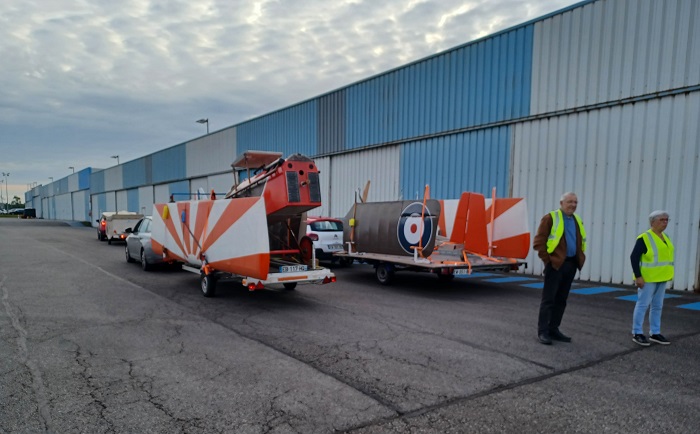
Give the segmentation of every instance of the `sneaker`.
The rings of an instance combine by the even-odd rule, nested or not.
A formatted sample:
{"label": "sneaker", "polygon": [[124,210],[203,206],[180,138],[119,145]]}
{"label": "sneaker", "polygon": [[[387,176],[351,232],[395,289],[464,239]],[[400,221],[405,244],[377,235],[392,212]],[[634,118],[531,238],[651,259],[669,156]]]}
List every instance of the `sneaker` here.
{"label": "sneaker", "polygon": [[651,344],[650,343],[645,336],[646,335],[640,334],[635,334],[632,339],[632,341],[641,346],[648,346]]}
{"label": "sneaker", "polygon": [[670,343],[663,335],[659,334],[652,334],[654,335],[650,335],[649,340],[656,343],[663,345],[669,345]]}

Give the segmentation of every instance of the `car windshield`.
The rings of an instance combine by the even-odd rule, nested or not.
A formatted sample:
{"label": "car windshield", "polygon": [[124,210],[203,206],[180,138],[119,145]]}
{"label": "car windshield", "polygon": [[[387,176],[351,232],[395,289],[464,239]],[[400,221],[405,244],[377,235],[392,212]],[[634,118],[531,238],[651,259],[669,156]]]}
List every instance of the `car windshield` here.
{"label": "car windshield", "polygon": [[342,223],[338,221],[324,220],[319,221],[311,222],[310,226],[313,231],[323,232],[324,231],[342,231],[343,227]]}

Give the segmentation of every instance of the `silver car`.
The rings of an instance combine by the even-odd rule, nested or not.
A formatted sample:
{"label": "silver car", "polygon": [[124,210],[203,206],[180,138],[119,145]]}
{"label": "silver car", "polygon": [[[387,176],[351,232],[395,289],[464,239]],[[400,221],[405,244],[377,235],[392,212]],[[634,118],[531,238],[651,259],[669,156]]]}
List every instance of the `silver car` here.
{"label": "silver car", "polygon": [[130,263],[140,261],[142,269],[146,271],[152,270],[154,265],[164,263],[162,257],[154,253],[151,246],[151,236],[152,220],[151,216],[145,216],[132,228],[127,228],[125,232],[128,233],[125,250],[126,261]]}

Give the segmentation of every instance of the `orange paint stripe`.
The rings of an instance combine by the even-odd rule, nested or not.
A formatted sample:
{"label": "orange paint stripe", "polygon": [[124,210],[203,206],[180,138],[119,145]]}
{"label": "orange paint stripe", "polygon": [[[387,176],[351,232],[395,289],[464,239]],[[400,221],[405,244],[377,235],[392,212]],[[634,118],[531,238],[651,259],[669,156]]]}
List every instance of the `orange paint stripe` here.
{"label": "orange paint stripe", "polygon": [[[496,219],[500,216],[523,200],[522,198],[498,198],[495,200],[495,217]],[[491,211],[491,207],[494,206],[494,200],[486,211],[488,218],[489,223],[491,222],[490,215]]]}
{"label": "orange paint stripe", "polygon": [[530,249],[530,233],[524,233],[515,236],[497,240],[494,241],[494,246],[492,253],[494,256],[498,256],[523,259],[527,257]]}
{"label": "orange paint stripe", "polygon": [[437,200],[440,204],[440,210],[441,210],[438,221],[439,233],[443,236],[448,236],[446,230],[445,213],[444,200]]}
{"label": "orange paint stripe", "polygon": [[[188,228],[189,224],[190,216],[190,204],[187,202],[181,202],[176,204],[178,212],[177,218],[180,223],[181,227],[182,237],[183,244],[185,248],[185,254],[188,254],[192,252],[191,245],[191,239]],[[182,218],[183,211],[185,214],[185,222],[182,222]]]}
{"label": "orange paint stripe", "polygon": [[276,280],[283,282],[284,281],[299,280],[306,279],[309,277],[304,275],[304,276],[285,277],[281,277]]}
{"label": "orange paint stripe", "polygon": [[464,241],[464,237],[467,221],[467,213],[470,205],[468,204],[471,193],[463,192],[460,197],[455,215],[452,233],[450,237],[450,241],[457,244],[462,244]]}
{"label": "orange paint stripe", "polygon": [[[202,236],[206,232],[208,217],[211,211],[213,205],[213,201],[209,200],[203,200],[198,202],[198,206],[194,230],[194,235],[201,245],[202,241]],[[194,246],[196,256],[200,254],[199,247]]]}
{"label": "orange paint stripe", "polygon": [[214,269],[231,273],[263,280],[267,279],[270,265],[270,257],[269,253],[261,253],[252,255],[212,262],[210,264]]}
{"label": "orange paint stripe", "polygon": [[[168,232],[171,236],[180,249],[184,252],[185,250],[182,244],[182,242],[175,228],[174,218],[175,219],[179,218],[179,216],[173,216],[171,213],[168,218],[164,220],[165,226]],[[166,204],[161,205],[157,203],[156,207],[161,206],[166,207]],[[162,209],[160,214],[162,217]]]}
{"label": "orange paint stripe", "polygon": [[261,199],[257,198],[239,198],[237,199],[230,199],[219,220],[214,225],[211,231],[208,235],[202,246],[202,250],[205,252],[238,220],[256,203]]}

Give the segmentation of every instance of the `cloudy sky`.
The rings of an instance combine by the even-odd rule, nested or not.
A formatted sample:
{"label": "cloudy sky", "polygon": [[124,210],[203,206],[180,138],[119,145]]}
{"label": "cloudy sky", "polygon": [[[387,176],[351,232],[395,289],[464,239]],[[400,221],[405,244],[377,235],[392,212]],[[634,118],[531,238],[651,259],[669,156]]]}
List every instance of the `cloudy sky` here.
{"label": "cloudy sky", "polygon": [[105,168],[116,164],[113,154],[123,163],[206,134],[206,126],[194,121],[208,117],[211,132],[324,93],[362,79],[541,16],[579,2],[575,0],[118,0],[5,0],[0,3],[0,172],[8,173],[9,195],[22,197],[30,185],[56,181],[86,167]]}

